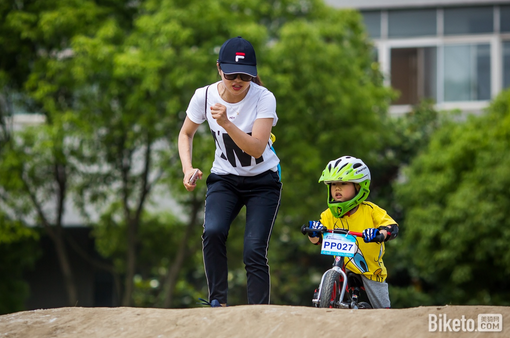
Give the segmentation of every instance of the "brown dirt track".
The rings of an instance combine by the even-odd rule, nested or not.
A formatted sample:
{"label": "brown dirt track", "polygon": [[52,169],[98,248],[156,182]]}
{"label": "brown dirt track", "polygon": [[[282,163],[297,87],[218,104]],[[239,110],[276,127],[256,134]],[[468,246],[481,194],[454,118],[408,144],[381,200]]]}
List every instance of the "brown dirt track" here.
{"label": "brown dirt track", "polygon": [[[474,306],[442,306],[399,309],[357,310],[323,309],[308,307],[270,305],[244,305],[225,308],[163,309],[121,307],[111,308],[58,308],[19,312],[0,316],[0,338],[48,338],[52,337],[65,338],[71,337],[90,338],[136,338],[201,337],[311,337],[315,338],[338,337],[487,337],[510,337],[510,307]],[[478,314],[501,314],[503,319],[502,332],[462,332],[462,328],[457,332],[429,332],[429,314],[448,319],[471,320],[477,330]]]}

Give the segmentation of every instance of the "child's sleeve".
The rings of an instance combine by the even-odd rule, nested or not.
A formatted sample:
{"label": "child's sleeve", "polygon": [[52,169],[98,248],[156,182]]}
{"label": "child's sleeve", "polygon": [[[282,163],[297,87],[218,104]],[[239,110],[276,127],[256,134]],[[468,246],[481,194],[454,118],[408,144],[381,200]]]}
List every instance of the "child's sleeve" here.
{"label": "child's sleeve", "polygon": [[372,217],[373,219],[374,227],[377,228],[381,226],[385,226],[398,225],[387,213],[384,209],[383,209],[379,207],[373,209]]}
{"label": "child's sleeve", "polygon": [[383,229],[388,231],[388,235],[385,241],[393,239],[397,237],[399,228],[397,223],[390,217],[384,209],[378,207],[374,208],[373,215],[374,227],[379,229],[379,230]]}

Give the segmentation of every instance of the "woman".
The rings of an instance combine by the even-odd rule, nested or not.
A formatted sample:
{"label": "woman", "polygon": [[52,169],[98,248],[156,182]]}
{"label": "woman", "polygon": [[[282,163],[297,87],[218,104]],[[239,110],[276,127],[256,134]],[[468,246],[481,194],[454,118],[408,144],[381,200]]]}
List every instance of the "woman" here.
{"label": "woman", "polygon": [[188,191],[193,191],[197,184],[191,178],[196,171],[199,179],[204,174],[192,166],[192,147],[193,137],[200,124],[207,120],[216,145],[215,157],[211,171],[207,179],[203,238],[203,254],[205,270],[209,292],[209,304],[214,307],[227,305],[228,277],[226,242],[231,223],[239,213],[242,207],[246,205],[246,222],[244,240],[243,260],[247,273],[248,304],[270,304],[270,280],[267,252],[272,229],[279,209],[282,186],[278,172],[279,159],[271,148],[272,144],[270,140],[271,130],[277,121],[275,96],[263,86],[257,73],[255,52],[251,43],[239,36],[228,40],[222,45],[216,65],[221,80],[211,85],[197,89],[189,104],[186,117],[179,135],[178,146],[184,177],[183,184]]}

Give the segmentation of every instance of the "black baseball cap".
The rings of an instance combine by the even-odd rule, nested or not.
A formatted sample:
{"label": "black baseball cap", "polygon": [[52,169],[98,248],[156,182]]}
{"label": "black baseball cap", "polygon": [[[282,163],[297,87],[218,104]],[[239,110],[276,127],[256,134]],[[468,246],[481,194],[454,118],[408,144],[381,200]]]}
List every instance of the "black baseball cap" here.
{"label": "black baseball cap", "polygon": [[240,36],[233,38],[226,41],[222,46],[219,53],[218,63],[220,64],[220,67],[225,74],[241,73],[250,75],[254,77],[257,77],[256,58],[255,51],[251,43]]}

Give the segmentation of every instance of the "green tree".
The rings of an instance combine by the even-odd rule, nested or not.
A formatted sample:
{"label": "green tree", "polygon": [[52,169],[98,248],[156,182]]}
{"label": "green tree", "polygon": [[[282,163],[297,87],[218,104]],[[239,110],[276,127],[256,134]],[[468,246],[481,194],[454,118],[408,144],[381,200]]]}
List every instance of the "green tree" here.
{"label": "green tree", "polygon": [[[322,150],[325,145],[339,144],[335,124],[344,122],[346,138],[356,137],[358,142],[344,146],[345,151],[362,152],[372,149],[381,126],[380,121],[392,96],[390,90],[383,87],[380,74],[371,59],[371,46],[365,38],[358,13],[333,11],[319,1],[301,2],[292,1],[267,3],[259,1],[243,2],[210,2],[188,1],[175,8],[173,2],[147,2],[146,11],[135,23],[136,29],[123,46],[116,46],[115,29],[111,28],[93,39],[77,39],[74,50],[80,53],[73,59],[78,60],[83,53],[85,62],[82,69],[105,69],[100,72],[73,71],[84,76],[86,86],[96,74],[114,74],[109,79],[94,86],[101,95],[110,95],[111,87],[121,93],[131,88],[129,99],[116,99],[123,116],[131,114],[138,120],[137,110],[130,111],[131,107],[144,107],[144,118],[150,122],[156,121],[162,126],[171,118],[165,128],[170,148],[174,144],[188,101],[195,89],[217,79],[214,61],[221,43],[232,36],[241,35],[252,42],[258,52],[260,72],[268,87],[279,97],[278,108],[282,112],[280,125],[284,125],[284,132],[280,133],[276,130],[278,153],[282,158],[282,166],[290,169],[284,173],[284,183],[291,182],[287,198],[296,200],[296,196],[309,196],[317,187],[299,180],[307,176],[316,167],[322,167],[331,156],[330,148]],[[242,246],[242,234],[236,235],[242,228],[242,216],[233,226],[228,247],[233,258],[231,286],[243,285],[245,279],[241,260]],[[294,221],[301,219],[300,213],[323,204],[323,199],[306,198],[299,209],[283,206],[280,218],[295,227]],[[205,125],[194,144],[195,160],[207,153],[211,156],[212,143]],[[178,162],[171,162],[169,184],[174,193],[182,194],[180,166]],[[207,170],[210,162],[200,161],[194,164]],[[218,13],[224,13],[227,8],[230,14],[218,21]],[[152,101],[165,103],[165,110],[159,109]],[[312,160],[306,156],[314,156],[318,148],[320,159]],[[175,148],[171,148],[168,159],[175,159]],[[333,72],[342,75],[332,81],[329,76]],[[363,133],[360,124],[372,132]],[[323,81],[329,81],[328,86],[319,85]],[[299,148],[299,156],[291,156]],[[329,60],[343,60],[339,64]],[[96,102],[88,98],[82,102]],[[89,110],[83,118],[92,115]],[[276,237],[281,230],[275,228]],[[118,91],[125,84],[126,90]],[[337,94],[339,87],[343,95]],[[303,137],[310,142],[303,143]],[[316,55],[322,56],[314,61]],[[109,99],[100,101],[108,103]]]}
{"label": "green tree", "polygon": [[[315,218],[325,207],[324,187],[316,182],[324,165],[333,158],[348,154],[374,160],[381,143],[386,109],[393,96],[391,90],[383,86],[381,73],[371,58],[372,49],[357,12],[332,9],[315,0],[251,1],[151,1],[139,2],[136,8],[126,1],[76,1],[68,5],[24,1],[25,8],[15,8],[20,2],[12,2],[7,14],[10,29],[16,31],[20,45],[33,51],[31,59],[20,62],[25,72],[20,85],[14,88],[27,97],[34,108],[46,116],[46,127],[28,131],[12,145],[11,160],[3,162],[24,186],[59,201],[72,197],[94,230],[100,252],[111,259],[123,305],[188,306],[181,299],[197,296],[191,289],[204,290],[205,277],[195,277],[201,270],[199,226],[202,216],[205,182],[191,194],[184,191],[180,164],[177,157],[176,140],[189,101],[195,89],[218,79],[215,62],[220,45],[231,36],[241,35],[253,43],[257,51],[261,77],[277,98],[280,121],[275,129],[277,152],[282,161],[284,189],[283,203],[275,228],[270,252],[273,268],[281,280],[273,279],[275,303],[305,303],[303,280],[308,268],[304,263],[295,269],[295,259],[312,264],[318,255],[298,231],[304,220]],[[232,286],[238,290],[245,282],[242,264],[242,216],[233,226],[229,242]],[[183,207],[184,221],[171,217],[155,217],[147,212],[148,205],[158,197],[151,198],[157,188],[169,191]],[[206,173],[211,165],[214,145],[206,124],[197,133],[194,144],[194,164]],[[17,206],[37,210],[25,188],[25,204]],[[178,249],[160,248],[162,238],[168,238],[168,245]],[[242,296],[234,292],[233,304],[242,302]],[[148,287],[154,279],[159,281],[159,289]],[[34,175],[32,181],[22,181],[27,172]],[[316,276],[325,263],[315,268],[310,275]],[[157,254],[168,256],[168,261],[156,259]],[[57,221],[63,212],[61,207],[55,211]],[[160,229],[161,238],[148,229]],[[30,149],[19,155],[16,149]]]}
{"label": "green tree", "polygon": [[[308,177],[319,175],[324,163],[344,152],[356,155],[373,151],[387,106],[392,97],[391,91],[383,87],[381,75],[371,58],[371,46],[364,33],[359,14],[352,11],[345,12],[332,10],[319,1],[301,2],[292,1],[267,3],[259,1],[243,2],[220,1],[216,2],[188,1],[175,8],[176,2],[148,2],[144,14],[136,20],[134,33],[121,44],[114,25],[101,31],[93,38],[82,37],[75,40],[74,73],[82,76],[84,88],[94,82],[95,93],[83,92],[81,120],[85,119],[88,125],[106,126],[113,121],[130,121],[123,129],[113,126],[105,134],[110,140],[116,130],[130,130],[131,126],[143,125],[140,131],[149,130],[155,120],[167,136],[169,148],[167,155],[169,176],[164,178],[175,195],[184,194],[182,198],[195,200],[191,210],[195,220],[200,220],[204,190],[199,190],[200,195],[190,195],[182,190],[180,164],[176,161],[175,142],[187,104],[195,89],[218,79],[215,67],[215,59],[221,43],[232,36],[241,35],[254,44],[258,54],[260,72],[263,80],[278,98],[281,132],[276,127],[277,141],[276,145],[284,170],[284,202],[275,231],[276,238],[287,238],[280,233],[303,239],[296,231],[305,216],[317,213],[324,208],[323,188]],[[242,215],[232,227],[229,244],[231,275],[230,280],[232,289],[242,290],[245,282],[242,260]],[[195,165],[203,169],[209,169],[213,143],[205,125],[195,139],[194,151]],[[94,117],[105,120],[99,123],[90,120],[98,106],[101,112],[108,112],[107,116]],[[107,150],[116,141],[101,141],[99,146],[89,148]],[[235,291],[231,302],[242,302],[243,294]],[[355,142],[340,143],[336,125],[341,127],[341,137]],[[277,245],[273,255],[284,257],[282,248]],[[125,284],[132,280],[135,265],[131,265],[131,277],[126,273]],[[111,112],[110,105],[113,97],[119,110]],[[182,246],[195,247],[200,238],[195,237],[191,243]],[[227,8],[230,15],[218,18],[218,13],[224,13]],[[330,74],[340,74],[332,80]],[[91,184],[83,184],[91,191]],[[85,205],[90,205],[94,200],[88,200]],[[297,283],[290,288],[302,287]],[[334,156],[330,146],[335,147]]]}
{"label": "green tree", "polygon": [[385,128],[388,132],[381,135],[382,150],[377,153],[377,161],[370,163],[372,177],[370,199],[376,202],[386,210],[397,222],[400,226],[399,238],[386,244],[385,264],[388,269],[388,281],[390,288],[390,295],[392,306],[398,308],[430,304],[430,298],[420,291],[420,282],[413,276],[412,267],[409,258],[412,254],[412,248],[401,245],[406,231],[403,207],[394,191],[394,182],[402,178],[402,168],[406,168],[416,156],[426,150],[431,137],[442,124],[449,120],[447,112],[439,112],[435,110],[433,101],[424,100],[412,108],[412,111],[401,116],[388,118],[385,122]]}
{"label": "green tree", "polygon": [[[66,250],[62,222],[64,205],[66,198],[68,173],[73,170],[67,164],[63,156],[61,129],[50,126],[40,126],[36,128],[30,128],[13,136],[10,141],[3,150],[2,160],[0,164],[0,183],[4,192],[3,204],[12,214],[16,215],[16,221],[26,225],[41,225],[54,242],[57,254],[70,301],[77,300],[76,288],[73,280],[71,267]],[[48,197],[55,199],[51,212],[48,207]]]}
{"label": "green tree", "polygon": [[417,155],[425,150],[428,145],[431,135],[441,126],[444,114],[439,113],[434,107],[434,102],[430,100],[424,100],[412,107],[411,111],[401,116],[391,116],[384,119],[383,123],[383,127],[386,132],[379,135],[379,142],[381,146],[376,153],[375,159],[370,160],[369,165],[370,165],[372,177],[370,198],[375,199],[385,208],[389,208],[392,215],[399,214],[398,207],[395,203],[392,185],[387,183],[397,180],[402,167],[406,167]]}
{"label": "green tree", "polygon": [[[143,227],[151,226],[142,218],[153,189],[163,181],[170,185],[181,184],[182,176],[180,172],[175,141],[181,122],[183,108],[187,99],[182,93],[192,93],[190,82],[208,75],[197,68],[186,71],[186,65],[196,64],[203,56],[194,54],[184,31],[175,20],[161,21],[161,13],[174,13],[167,10],[141,16],[135,23],[134,30],[127,34],[112,20],[106,21],[95,36],[76,36],[73,41],[73,56],[59,76],[73,79],[76,105],[69,119],[77,138],[81,140],[82,148],[77,157],[83,167],[78,185],[78,201],[85,216],[90,216],[87,208],[92,207],[103,219],[113,207],[121,221],[124,231],[119,233],[126,242],[122,249],[124,256],[115,267],[115,273],[123,277],[121,292],[121,304],[125,306],[132,305],[137,271],[143,270],[138,257],[151,243],[142,239]],[[188,242],[199,222],[198,217],[203,202],[196,197],[198,192],[188,195],[183,202],[188,221],[185,227],[179,222],[173,223],[177,236],[173,236],[172,243],[181,243],[166,267],[166,274],[161,281],[162,288],[153,305],[169,307],[172,303],[174,288],[189,249]],[[193,150],[200,157],[202,147],[198,144]],[[196,140],[210,136],[202,131]],[[161,276],[150,276],[146,273],[147,280]],[[112,224],[101,222],[99,226]],[[192,253],[198,247],[192,246]]]}
{"label": "green tree", "polygon": [[510,196],[507,188],[509,184],[510,158],[507,151],[510,140],[510,91],[505,91],[498,96],[483,116],[470,116],[463,122],[457,118],[443,125],[433,136],[427,149],[416,158],[404,172],[405,181],[396,184],[397,197],[405,211],[403,246],[408,253],[411,276],[419,283],[418,287],[431,296],[428,302],[435,303],[509,305],[510,299],[507,277],[509,272],[510,258],[506,244],[510,237],[509,210]]}
{"label": "green tree", "polygon": [[266,81],[268,86],[274,90],[278,105],[279,123],[274,129],[277,137],[276,150],[282,161],[283,179],[285,185],[282,212],[292,216],[296,222],[316,214],[325,207],[325,197],[322,185],[316,184],[324,166],[331,160],[344,155],[358,156],[368,162],[380,145],[379,140],[383,131],[383,120],[393,94],[391,90],[383,86],[380,72],[371,58],[372,47],[366,36],[359,13],[348,10],[341,11],[318,5],[305,19],[295,20],[284,25],[276,41],[268,51],[266,61],[272,69],[273,76]]}
{"label": "green tree", "polygon": [[[39,79],[51,78],[68,55],[72,37],[78,32],[89,34],[95,31],[98,23],[109,17],[131,16],[134,12],[122,1],[106,1],[100,6],[93,1],[74,1],[63,3],[56,1],[40,1],[4,1],[0,7],[2,31],[0,40],[3,52],[0,58],[0,79],[2,87],[0,94],[2,99],[1,116],[3,123],[5,115],[12,115],[14,110],[35,112],[45,116],[45,125],[9,136],[2,146],[2,159],[0,163],[0,178],[5,204],[11,214],[17,215],[16,221],[31,224],[40,225],[54,242],[61,269],[64,279],[70,305],[76,304],[77,298],[76,287],[65,241],[65,230],[62,223],[62,219],[72,177],[75,172],[73,163],[68,162],[68,155],[73,149],[66,134],[65,121],[61,115],[72,109],[73,101],[71,87],[72,79],[57,83],[50,84]],[[48,201],[53,201],[52,208],[48,208]]]}

